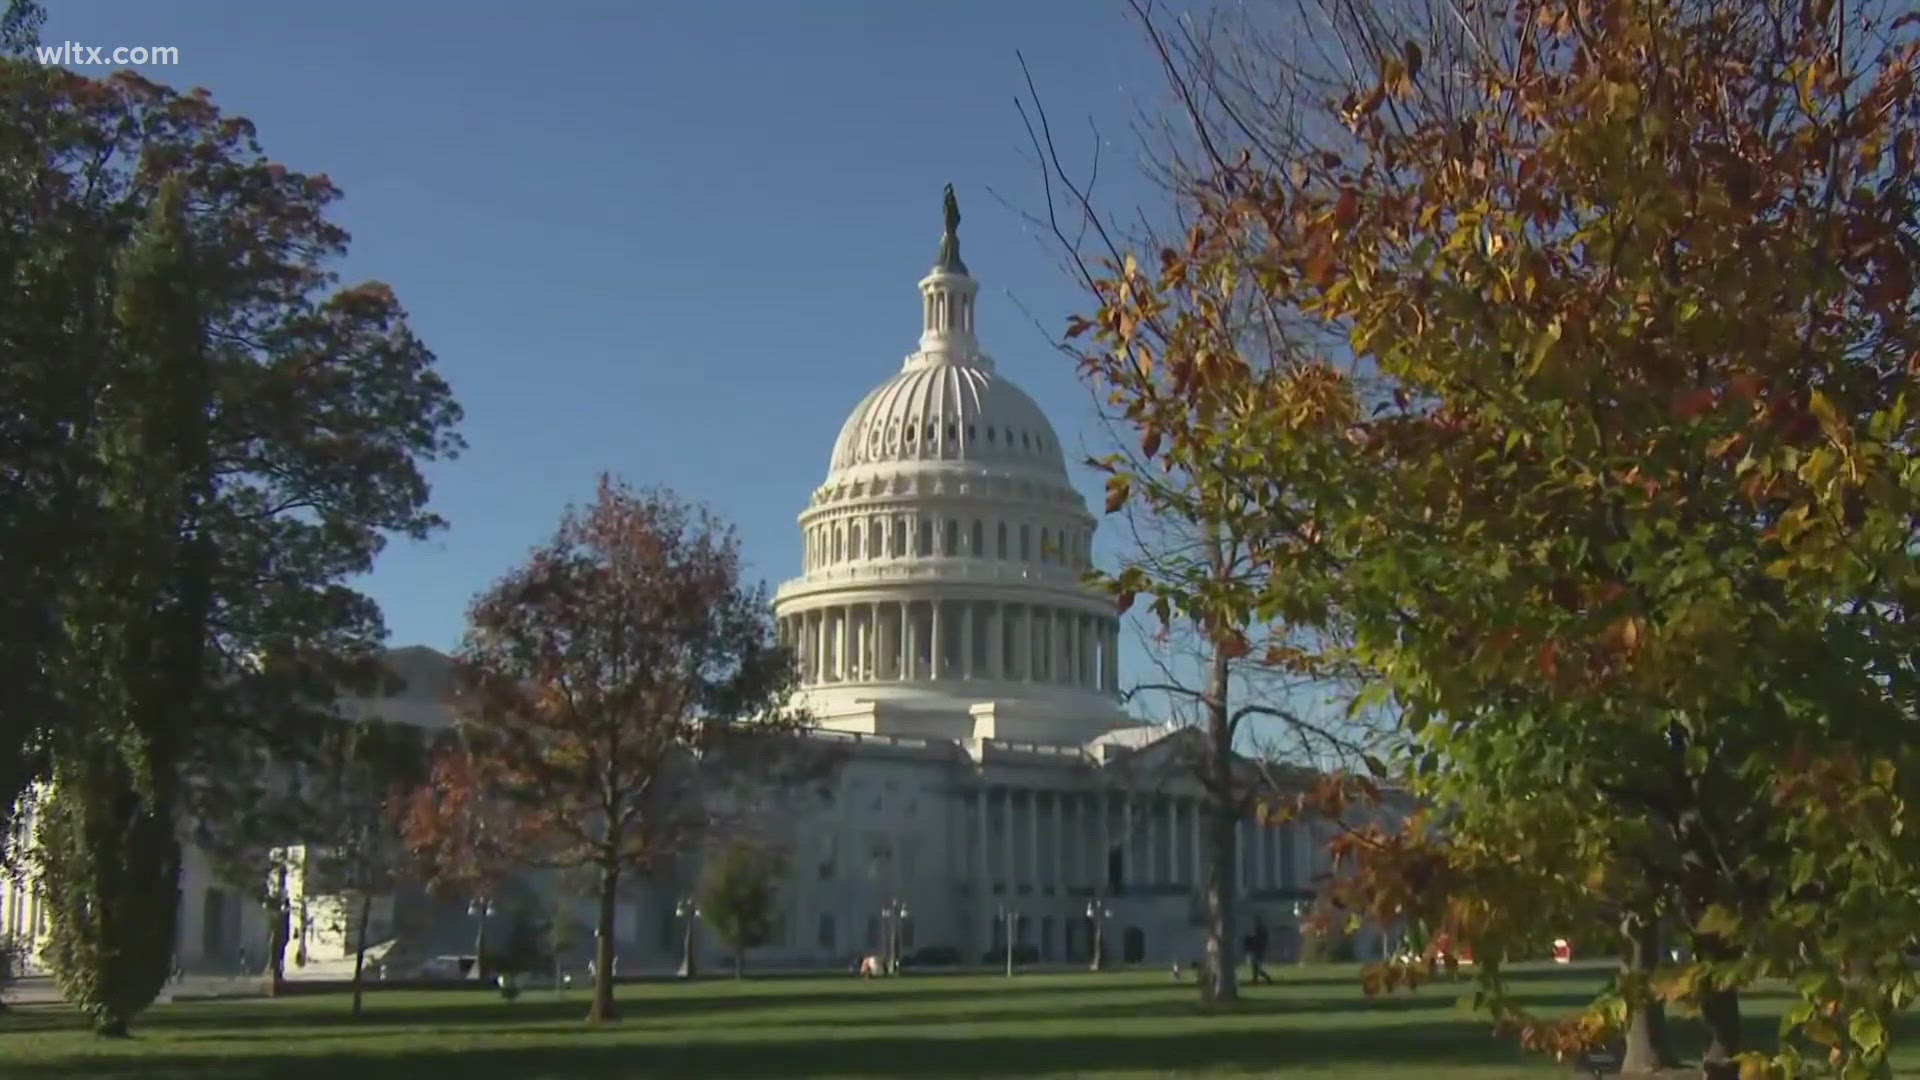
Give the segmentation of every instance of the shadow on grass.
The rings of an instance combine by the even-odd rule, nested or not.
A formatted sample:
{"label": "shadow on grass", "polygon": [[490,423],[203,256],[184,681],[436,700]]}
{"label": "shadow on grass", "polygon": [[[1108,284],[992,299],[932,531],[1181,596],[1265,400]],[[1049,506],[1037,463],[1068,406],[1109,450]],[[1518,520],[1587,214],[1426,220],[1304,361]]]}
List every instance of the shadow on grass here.
{"label": "shadow on grass", "polygon": [[[637,995],[624,992],[617,1001],[621,1019],[633,1022],[765,1011],[768,1024],[794,1022],[781,1012],[825,1006],[847,1010],[852,1016],[897,1016],[902,1023],[936,1022],[944,1017],[915,1007],[955,1004],[954,1016],[975,1017],[969,1005],[1008,1011],[1013,1018],[1030,1017],[1054,1004],[1063,1016],[1104,1010],[1114,1015],[1156,1015],[1166,1010],[1168,986],[1151,983],[1016,982],[986,995],[979,986],[913,986],[910,981],[868,989],[845,989],[817,983],[741,992],[715,992],[710,983],[686,993]],[[185,1002],[150,1015],[136,1027],[175,1030],[201,1028],[454,1027],[472,1025],[520,1027],[528,1023],[581,1021],[589,1006],[590,996],[576,991],[563,998],[535,991],[510,1004],[492,992],[468,991],[369,993],[363,1018],[355,1019],[337,997]],[[1339,1000],[1303,995],[1286,996],[1284,985],[1274,997],[1264,987],[1246,1000],[1286,1010],[1367,1009],[1376,1006],[1355,997]],[[63,1030],[79,1026],[79,1018],[61,1006],[42,1006],[17,1012],[0,1030]],[[1453,996],[1408,999],[1447,1008]],[[1007,1004],[1021,999],[1035,1002],[1029,1010]]]}
{"label": "shadow on grass", "polygon": [[1489,1037],[1476,1037],[1456,1022],[1397,1026],[1367,1033],[1363,1040],[1333,1039],[1312,1030],[1286,1029],[1254,1033],[1188,1033],[1131,1038],[1110,1032],[1064,1035],[958,1037],[888,1036],[826,1040],[692,1041],[669,1043],[624,1043],[598,1035],[618,1036],[618,1029],[544,1046],[421,1049],[380,1056],[340,1053],[248,1057],[172,1054],[93,1054],[8,1071],[23,1078],[111,1078],[139,1076],[144,1080],[413,1080],[425,1075],[510,1080],[565,1077],[575,1080],[637,1076],[664,1077],[784,1078],[788,1077],[1009,1076],[1128,1070],[1174,1073],[1212,1069],[1255,1069],[1339,1065],[1368,1070],[1427,1064],[1497,1065],[1525,1062],[1519,1054]]}

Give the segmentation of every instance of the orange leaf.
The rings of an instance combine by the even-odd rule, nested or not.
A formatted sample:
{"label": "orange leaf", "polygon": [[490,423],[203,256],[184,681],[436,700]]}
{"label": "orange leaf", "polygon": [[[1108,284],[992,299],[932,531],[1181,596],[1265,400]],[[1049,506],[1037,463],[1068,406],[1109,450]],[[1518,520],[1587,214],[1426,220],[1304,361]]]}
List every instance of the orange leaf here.
{"label": "orange leaf", "polygon": [[1341,190],[1334,212],[1334,223],[1341,231],[1349,228],[1359,217],[1359,197],[1357,191],[1349,186]]}
{"label": "orange leaf", "polygon": [[1711,407],[1714,401],[1714,391],[1706,387],[1699,387],[1694,389],[1677,393],[1674,398],[1673,409],[1675,416],[1682,420],[1689,420],[1701,414]]}
{"label": "orange leaf", "polygon": [[1538,652],[1536,660],[1540,673],[1549,678],[1553,678],[1557,671],[1557,662],[1558,646],[1557,642],[1548,641]]}

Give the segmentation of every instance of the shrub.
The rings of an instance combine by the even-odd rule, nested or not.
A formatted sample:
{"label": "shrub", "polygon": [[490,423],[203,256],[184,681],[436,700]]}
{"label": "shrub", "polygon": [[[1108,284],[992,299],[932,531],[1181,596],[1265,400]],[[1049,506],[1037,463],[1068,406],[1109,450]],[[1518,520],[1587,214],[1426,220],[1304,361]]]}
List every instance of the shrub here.
{"label": "shrub", "polygon": [[9,935],[0,935],[0,1010],[4,1010],[6,1006],[5,996],[21,975],[26,959],[26,949],[24,943]]}
{"label": "shrub", "polygon": [[949,945],[928,945],[915,950],[910,957],[910,962],[916,966],[935,966],[958,965],[962,959],[960,951],[957,947]]}
{"label": "shrub", "polygon": [[1339,929],[1324,930],[1308,927],[1302,931],[1301,960],[1305,963],[1345,963],[1355,960],[1355,944],[1350,935]]}

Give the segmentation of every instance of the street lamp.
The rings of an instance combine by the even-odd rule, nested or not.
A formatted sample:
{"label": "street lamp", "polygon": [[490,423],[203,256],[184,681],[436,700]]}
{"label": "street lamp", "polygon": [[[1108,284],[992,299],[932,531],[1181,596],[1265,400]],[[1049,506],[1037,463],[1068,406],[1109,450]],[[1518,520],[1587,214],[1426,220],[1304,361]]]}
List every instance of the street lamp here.
{"label": "street lamp", "polygon": [[1304,921],[1311,906],[1307,900],[1295,900],[1291,906],[1291,911],[1294,918],[1294,926],[1297,955],[1296,962],[1304,965],[1307,960],[1307,954]]}
{"label": "street lamp", "polygon": [[697,965],[695,949],[696,925],[701,913],[696,900],[690,896],[682,899],[676,906],[674,914],[684,921],[683,953],[678,973],[680,978],[691,979],[697,975]]}
{"label": "street lamp", "polygon": [[1010,904],[1000,904],[998,915],[1005,926],[1005,975],[1010,978],[1014,975],[1015,964],[1014,951],[1017,922],[1020,914]]}
{"label": "street lamp", "polygon": [[1092,925],[1092,944],[1090,970],[1096,972],[1104,970],[1104,924],[1112,915],[1110,908],[1101,900],[1091,900],[1087,905],[1086,914]]}
{"label": "street lamp", "polygon": [[484,980],[486,976],[485,964],[486,960],[486,938],[487,922],[494,909],[493,903],[490,898],[477,898],[470,901],[467,911],[468,915],[477,921],[474,970],[476,978]]}
{"label": "street lamp", "polygon": [[903,901],[896,899],[883,906],[882,915],[888,925],[887,960],[887,970],[889,974],[898,975],[903,933],[903,923],[909,914],[909,909]]}

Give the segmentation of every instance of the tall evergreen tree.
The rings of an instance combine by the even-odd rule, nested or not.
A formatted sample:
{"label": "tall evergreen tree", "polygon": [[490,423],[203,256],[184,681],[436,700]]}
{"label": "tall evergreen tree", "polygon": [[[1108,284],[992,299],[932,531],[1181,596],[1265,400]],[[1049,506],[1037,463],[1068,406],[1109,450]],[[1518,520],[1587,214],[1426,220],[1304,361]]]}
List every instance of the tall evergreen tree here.
{"label": "tall evergreen tree", "polygon": [[122,260],[115,317],[118,370],[101,397],[94,552],[72,594],[66,680],[88,722],[61,732],[52,745],[54,787],[40,832],[42,874],[52,912],[50,956],[66,997],[88,1014],[102,1034],[125,1034],[128,1019],[158,993],[168,975],[178,904],[177,762],[180,737],[199,710],[211,597],[211,550],[203,519],[212,482],[206,432],[210,391],[192,248],[185,224],[183,184],[172,178],[164,183],[146,227]]}

